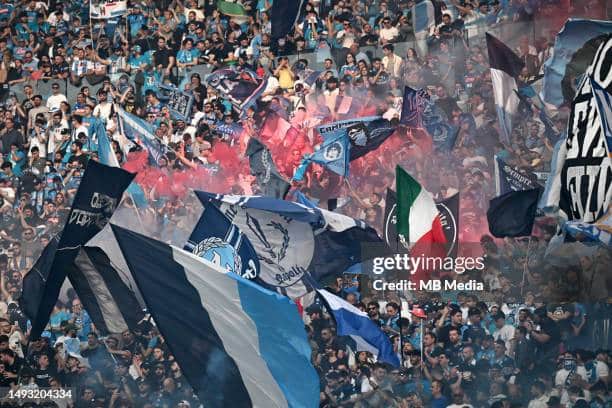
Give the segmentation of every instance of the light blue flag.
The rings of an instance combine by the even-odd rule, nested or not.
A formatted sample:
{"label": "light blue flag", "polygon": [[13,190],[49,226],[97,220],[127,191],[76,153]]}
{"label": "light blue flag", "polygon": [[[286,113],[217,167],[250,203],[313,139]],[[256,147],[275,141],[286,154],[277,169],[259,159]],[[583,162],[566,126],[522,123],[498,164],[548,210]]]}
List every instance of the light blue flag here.
{"label": "light blue flag", "polygon": [[117,111],[119,125],[122,133],[130,140],[134,141],[138,140],[139,144],[143,146],[149,153],[149,160],[151,164],[157,165],[160,159],[165,155],[167,148],[154,134],[155,130],[152,124],[149,123],[142,119],[119,108]]}
{"label": "light blue flag", "polygon": [[314,198],[310,199],[303,194],[300,190],[296,190],[293,195],[293,200],[297,203],[301,204],[309,208],[317,208],[319,200],[315,199]]}
{"label": "light blue flag", "polygon": [[185,251],[111,224],[119,247],[153,318],[186,378],[204,405],[213,408],[236,407],[294,407],[315,408],[319,406],[319,378],[310,360],[311,352],[302,319],[294,302],[224,269],[207,260]]}
{"label": "light blue flag", "polygon": [[[559,107],[564,102],[564,98],[562,88],[562,83],[566,73],[567,66],[575,56],[584,60],[586,69],[593,56],[588,51],[589,48],[593,48],[593,53],[598,48],[590,46],[589,42],[604,34],[612,32],[612,22],[608,21],[577,19],[569,19],[556,37],[553,54],[544,64],[544,74],[542,95],[542,99],[546,102]],[[579,56],[582,51],[584,57]]]}
{"label": "light blue flag", "polygon": [[308,167],[311,163],[319,163],[340,176],[348,176],[350,157],[350,144],[346,131],[340,131],[333,137],[326,139],[318,149],[313,154],[305,154],[293,177],[293,181],[301,181],[303,178]]}
{"label": "light blue flag", "polygon": [[318,150],[313,153],[311,157],[311,161],[325,166],[340,176],[348,176],[350,154],[349,156],[350,144],[346,133],[343,133],[334,138],[330,138],[325,140]]}
{"label": "light blue flag", "polygon": [[594,223],[588,223],[577,221],[568,221],[563,226],[565,231],[577,240],[583,242],[590,242],[604,245],[612,248],[612,214],[609,210],[601,219]]}

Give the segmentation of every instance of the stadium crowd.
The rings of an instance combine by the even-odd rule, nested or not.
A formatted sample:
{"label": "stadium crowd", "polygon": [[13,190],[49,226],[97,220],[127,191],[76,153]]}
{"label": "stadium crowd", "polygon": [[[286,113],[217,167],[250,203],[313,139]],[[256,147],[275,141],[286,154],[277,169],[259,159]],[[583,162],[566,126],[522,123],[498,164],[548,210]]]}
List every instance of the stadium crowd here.
{"label": "stadium crowd", "polygon": [[[459,240],[471,251],[486,257],[486,269],[451,277],[460,280],[476,279],[485,283],[484,293],[383,293],[372,290],[370,280],[346,274],[327,287],[363,311],[388,335],[402,363],[399,369],[382,364],[347,338],[337,337],[333,320],[318,301],[305,308],[304,318],[321,384],[321,407],[609,407],[612,403],[609,392],[610,334],[610,252],[603,249],[580,249],[571,254],[557,254],[559,263],[542,260],[555,227],[552,220],[541,219],[530,238],[497,240],[488,235],[485,218],[489,199],[494,196],[493,155],[526,172],[548,173],[554,144],[567,124],[568,106],[552,112],[555,132],[549,132],[535,107],[525,110],[509,141],[503,143],[494,103],[484,32],[495,32],[513,48],[526,65],[520,77],[526,82],[536,81],[552,49],[554,37],[567,16],[605,19],[605,1],[514,0],[510,1],[434,0],[436,26],[418,32],[410,0],[312,0],[292,33],[273,43],[269,0],[242,0],[245,16],[225,16],[213,0],[131,1],[127,16],[90,21],[89,2],[0,1],[0,387],[72,388],[76,407],[191,407],[200,405],[155,326],[145,320],[132,331],[101,338],[73,290],[58,304],[41,339],[28,338],[29,323],[17,304],[23,278],[51,238],[61,231],[88,160],[99,160],[98,143],[87,128],[96,118],[104,121],[119,164],[136,171],[148,205],[136,209],[132,199],[123,203],[139,215],[131,220],[152,235],[168,241],[193,226],[184,220],[198,216],[188,187],[223,193],[256,194],[260,191],[243,152],[249,135],[258,136],[270,127],[265,116],[271,112],[297,130],[295,139],[269,146],[279,172],[290,180],[304,153],[310,153],[318,139],[313,126],[349,118],[340,101],[352,97],[351,115],[400,119],[404,86],[425,89],[450,124],[460,129],[452,150],[434,149],[430,135],[419,129],[400,129],[377,150],[353,162],[346,181],[316,164],[303,182],[293,185],[319,203],[340,197],[337,211],[365,221],[382,232],[386,189],[394,187],[394,166],[399,163],[440,200],[460,192]],[[243,113],[233,109],[231,97],[208,85],[200,73],[228,67],[237,71],[249,69],[267,82],[256,103]],[[148,166],[146,150],[126,140],[115,117],[118,107],[135,114],[154,126],[155,134],[170,151],[153,166]],[[162,95],[162,84],[172,84],[195,98],[189,119],[174,118]],[[71,406],[60,398],[40,406]],[[313,54],[317,66],[304,57]]]}

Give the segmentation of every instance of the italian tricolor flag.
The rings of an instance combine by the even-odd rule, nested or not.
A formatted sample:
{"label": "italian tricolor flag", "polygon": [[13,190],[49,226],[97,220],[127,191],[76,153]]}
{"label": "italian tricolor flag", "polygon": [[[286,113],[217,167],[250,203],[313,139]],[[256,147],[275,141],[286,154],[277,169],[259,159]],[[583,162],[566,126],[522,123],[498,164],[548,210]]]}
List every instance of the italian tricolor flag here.
{"label": "italian tricolor flag", "polygon": [[416,245],[431,243],[446,243],[446,238],[441,224],[439,211],[431,194],[426,190],[413,178],[398,165],[396,171],[397,209],[397,234],[406,241],[410,248]]}

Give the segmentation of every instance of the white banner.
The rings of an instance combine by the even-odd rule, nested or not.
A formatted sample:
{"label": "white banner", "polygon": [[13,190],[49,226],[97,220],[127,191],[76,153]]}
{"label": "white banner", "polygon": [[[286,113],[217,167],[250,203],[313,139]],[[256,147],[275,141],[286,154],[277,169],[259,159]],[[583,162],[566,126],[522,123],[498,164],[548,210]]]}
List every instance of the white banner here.
{"label": "white banner", "polygon": [[95,19],[105,19],[117,17],[121,16],[127,13],[127,0],[92,0],[90,7],[90,18]]}

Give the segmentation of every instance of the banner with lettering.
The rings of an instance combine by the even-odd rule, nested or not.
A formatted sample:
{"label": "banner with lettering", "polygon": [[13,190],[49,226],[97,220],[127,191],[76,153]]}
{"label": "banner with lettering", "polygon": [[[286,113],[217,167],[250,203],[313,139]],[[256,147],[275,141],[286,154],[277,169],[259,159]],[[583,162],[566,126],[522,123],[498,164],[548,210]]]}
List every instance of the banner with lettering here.
{"label": "banner with lettering", "polygon": [[503,160],[497,156],[495,156],[495,170],[496,192],[496,197],[512,191],[528,190],[540,187],[538,181],[538,177],[534,174],[512,166],[508,164]]}
{"label": "banner with lettering", "polygon": [[127,0],[92,0],[90,7],[90,18],[95,19],[108,19],[118,17],[123,15],[127,13]]}
{"label": "banner with lettering", "polygon": [[28,279],[40,279],[39,275],[46,275],[42,283],[41,297],[31,300],[37,304],[30,305],[28,314],[32,322],[32,330],[30,335],[34,338],[38,337],[47,323],[53,307],[57,301],[61,287],[65,280],[67,271],[82,247],[99,232],[108,223],[119,203],[124,192],[136,175],[119,168],[107,166],[90,159],[74,199],[73,204],[54,255],[49,257],[53,262],[41,266],[39,270],[31,270],[24,278],[24,288]]}
{"label": "banner with lettering", "polygon": [[568,220],[594,223],[604,216],[608,210],[612,201],[612,160],[608,153],[604,131],[597,107],[597,102],[593,92],[592,82],[608,92],[612,92],[612,66],[609,62],[612,58],[612,34],[600,45],[590,65],[587,69],[579,85],[572,103],[568,124],[567,137],[558,158],[559,162],[553,169],[549,182],[548,194],[544,198],[543,203],[547,206],[557,203],[562,216]]}

